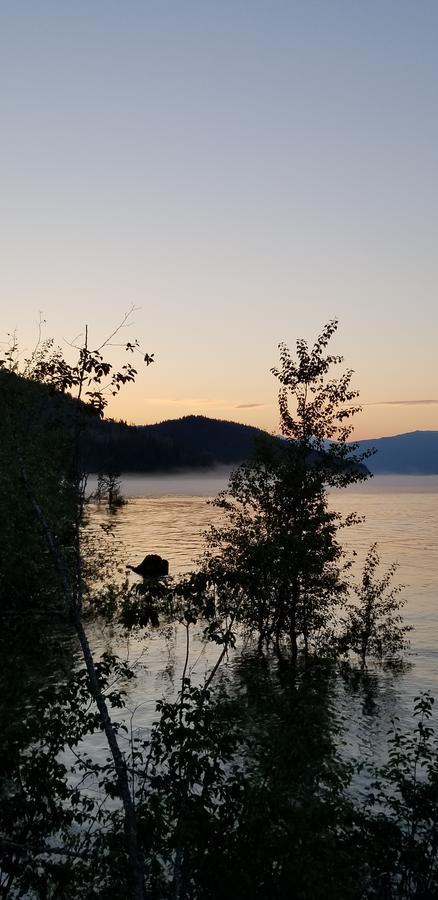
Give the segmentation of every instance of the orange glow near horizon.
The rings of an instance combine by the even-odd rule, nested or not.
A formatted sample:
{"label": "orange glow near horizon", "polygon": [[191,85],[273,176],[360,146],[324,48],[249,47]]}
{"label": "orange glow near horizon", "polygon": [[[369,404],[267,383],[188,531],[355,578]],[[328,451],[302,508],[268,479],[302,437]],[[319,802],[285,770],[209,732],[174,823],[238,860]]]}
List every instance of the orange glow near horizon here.
{"label": "orange glow near horizon", "polygon": [[[140,405],[132,398],[123,398],[109,405],[108,415],[135,425],[152,424],[168,419],[175,419],[190,415],[201,415],[218,419],[224,419],[258,427],[271,433],[279,433],[279,420],[276,402],[261,404],[236,404],[201,398],[190,398],[178,400],[163,397],[151,399],[146,396]],[[362,411],[355,418],[352,439],[363,440],[372,439],[419,430],[438,430],[438,401],[412,402],[363,402]]]}
{"label": "orange glow near horizon", "polygon": [[[16,328],[22,349],[34,347],[39,309],[64,353],[87,323],[91,346],[99,346],[133,306],[132,324],[116,336],[115,343],[137,338],[144,353],[155,353],[156,363],[144,371],[138,354],[138,383],[126,386],[109,410],[111,416],[141,424],[192,413],[240,421],[278,432],[277,386],[269,370],[277,364],[279,341],[293,349],[299,337],[312,342],[331,318],[340,321],[329,352],[345,355],[345,368],[353,368],[364,408],[356,420],[355,436],[365,438],[438,427],[437,337],[438,333],[436,148],[438,141],[436,108],[438,4],[431,3],[317,3],[172,3],[150,3],[118,4],[43,4],[4,3],[2,61],[6,91],[2,108],[3,220],[0,289],[4,307],[1,340]],[[123,364],[114,348],[115,365]]]}

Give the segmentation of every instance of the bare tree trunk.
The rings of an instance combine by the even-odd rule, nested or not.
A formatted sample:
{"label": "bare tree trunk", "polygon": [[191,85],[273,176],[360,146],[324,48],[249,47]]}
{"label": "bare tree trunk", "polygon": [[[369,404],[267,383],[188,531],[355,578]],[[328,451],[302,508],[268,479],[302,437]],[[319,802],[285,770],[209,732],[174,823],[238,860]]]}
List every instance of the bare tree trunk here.
{"label": "bare tree trunk", "polygon": [[102,725],[113,760],[120,794],[124,810],[124,827],[128,851],[132,867],[129,877],[133,900],[144,900],[145,896],[144,879],[144,867],[139,846],[136,815],[129,784],[127,765],[125,758],[120,749],[109,712],[105,697],[102,692],[98,681],[94,662],[87,637],[79,614],[75,611],[73,615],[73,622],[81,647],[90,683],[91,693],[98,709]]}
{"label": "bare tree trunk", "polygon": [[[91,695],[97,706],[101,722],[113,761],[124,812],[124,827],[131,868],[129,873],[130,893],[131,900],[145,900],[144,867],[139,845],[136,815],[129,784],[127,764],[119,746],[105,697],[100,686],[93,657],[80,615],[80,604],[72,587],[69,573],[65,564],[53,533],[41,507],[32,491],[23,457],[19,449],[18,456],[23,484],[36,517],[42,529],[55,567],[62,592],[66,602],[66,606],[70,611],[74,627],[77,633],[88,675]],[[77,582],[80,583],[80,572],[77,572]]]}

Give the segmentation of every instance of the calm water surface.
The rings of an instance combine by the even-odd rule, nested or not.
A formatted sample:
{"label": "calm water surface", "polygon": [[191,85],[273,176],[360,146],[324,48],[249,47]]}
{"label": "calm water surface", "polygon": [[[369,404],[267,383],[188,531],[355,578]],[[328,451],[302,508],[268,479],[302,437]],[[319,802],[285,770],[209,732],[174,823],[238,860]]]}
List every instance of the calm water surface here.
{"label": "calm water surface", "polygon": [[[332,506],[344,514],[353,511],[366,518],[364,523],[344,530],[344,546],[357,552],[355,567],[359,575],[369,545],[377,540],[383,565],[399,562],[397,581],[404,585],[405,620],[415,628],[411,635],[411,669],[401,674],[371,672],[367,692],[339,688],[339,701],[349,725],[348,740],[352,752],[369,747],[370,753],[383,742],[390,718],[394,715],[409,720],[413,698],[421,690],[430,689],[438,699],[438,476],[376,476],[368,483],[330,494]],[[129,502],[115,516],[114,552],[126,563],[137,563],[148,553],[158,553],[169,560],[171,574],[178,575],[192,568],[204,545],[203,531],[222,514],[207,501],[228,483],[229,468],[216,471],[165,476],[127,476],[123,478],[123,491]],[[172,628],[166,637],[154,633],[145,638],[128,638],[95,624],[90,635],[96,649],[108,649],[136,662],[138,677],[127,685],[129,714],[136,729],[148,728],[155,717],[155,700],[164,695],[173,695],[177,689],[185,652],[184,635],[178,628]],[[214,660],[214,648],[204,649],[201,639],[194,638],[191,650],[191,671],[193,678],[202,679],[205,668]],[[94,736],[95,752],[107,753],[100,737]],[[96,525],[107,514],[95,511],[92,524]]]}

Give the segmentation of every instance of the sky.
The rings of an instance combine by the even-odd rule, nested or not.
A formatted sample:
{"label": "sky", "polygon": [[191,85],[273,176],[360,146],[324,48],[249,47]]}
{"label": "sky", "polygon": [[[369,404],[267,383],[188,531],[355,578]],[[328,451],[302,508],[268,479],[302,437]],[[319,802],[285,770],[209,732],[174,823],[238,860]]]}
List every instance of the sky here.
{"label": "sky", "polygon": [[131,0],[127,1],[2,0],[0,7],[0,258],[1,340],[15,328],[24,353],[34,342],[40,313],[46,322],[45,331],[69,352],[69,344],[88,324],[91,343],[99,344],[132,306],[136,309],[120,339],[138,338],[144,351],[155,354],[155,365],[145,368],[139,355],[139,378],[110,406],[110,414],[138,424],[197,413],[278,429],[277,384],[269,369],[278,363],[278,342],[293,346],[299,336],[312,341],[330,318],[340,318],[334,348],[354,371],[363,406],[355,436],[363,438],[438,427],[437,303],[438,235],[438,5],[435,0],[244,0]]}

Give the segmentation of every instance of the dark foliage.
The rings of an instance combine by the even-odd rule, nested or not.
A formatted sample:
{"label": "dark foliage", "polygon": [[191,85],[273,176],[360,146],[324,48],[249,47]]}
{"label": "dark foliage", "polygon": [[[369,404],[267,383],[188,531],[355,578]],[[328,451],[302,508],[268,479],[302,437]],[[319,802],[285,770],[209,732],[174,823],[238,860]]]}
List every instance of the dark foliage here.
{"label": "dark foliage", "polygon": [[240,462],[252,456],[255,440],[265,433],[259,429],[233,422],[212,419],[202,416],[186,416],[180,419],[166,421],[155,425],[134,426],[121,422],[110,421],[96,422],[93,428],[88,430],[85,446],[86,464],[88,471],[94,472],[109,468],[124,472],[166,471],[185,468],[207,468],[219,464],[230,464]]}
{"label": "dark foliage", "polygon": [[[138,460],[142,453],[143,430],[101,421],[106,403],[103,381],[112,394],[136,376],[132,365],[115,372],[98,351],[81,348],[78,366],[70,366],[50,344],[37,353],[25,380],[13,371],[14,347],[0,372],[0,504],[0,597],[2,672],[0,687],[0,891],[7,900],[144,900],[290,900],[432,900],[438,896],[438,750],[432,724],[432,697],[416,697],[413,728],[391,725],[387,759],[380,767],[344,757],[343,724],[336,702],[342,671],[358,691],[367,683],[366,657],[402,650],[405,629],[399,617],[398,589],[390,585],[394,569],[379,577],[377,549],[371,547],[355,607],[347,603],[348,582],[339,530],[344,521],[328,506],[327,487],[342,487],[366,477],[361,455],[349,441],[351,417],[357,410],[348,372],[335,379],[328,375],[342,360],[325,352],[337,324],[330,322],[312,348],[298,340],[295,358],[281,345],[280,410],[285,440],[260,439],[255,457],[232,475],[229,489],[217,502],[229,518],[223,528],[212,530],[201,570],[176,583],[168,579],[165,566],[135,585],[123,581],[95,583],[99,551],[87,538],[82,465],[95,440],[100,464],[108,452],[107,474],[100,481],[100,498],[116,515],[121,496],[113,451],[121,434],[139,435]],[[148,735],[129,732],[124,689],[134,673],[109,653],[94,659],[81,620],[85,610],[137,634],[174,623],[187,640],[180,690],[157,704],[157,720]],[[154,426],[174,466],[178,431],[179,465],[217,460],[217,445],[225,463],[249,454],[255,430],[199,418]],[[216,660],[200,684],[190,678],[190,635],[195,627],[216,650]],[[276,653],[235,652],[233,670],[222,674],[221,666],[243,631],[258,638],[259,648]],[[344,609],[343,650],[356,652],[364,664],[356,669],[335,659],[341,645],[335,612]],[[97,760],[85,751],[83,740],[103,732],[109,756]],[[360,798],[352,778],[366,770],[367,781]],[[85,665],[78,665],[77,647],[81,647]],[[125,346],[129,354],[138,350],[137,343]]]}
{"label": "dark foliage", "polygon": [[[356,521],[354,516],[343,518],[329,507],[328,487],[342,488],[366,478],[369,474],[355,445],[348,442],[352,430],[351,419],[360,409],[354,403],[358,393],[350,388],[352,371],[345,371],[336,378],[336,368],[343,358],[325,352],[338,324],[334,322],[328,324],[311,349],[303,340],[297,341],[295,360],[284,345],[280,346],[281,369],[273,370],[281,385],[279,396],[281,424],[285,440],[278,444],[259,444],[255,458],[232,474],[227,491],[223,492],[215,503],[225,511],[225,524],[210,531],[203,567],[216,584],[233,579],[240,590],[235,607],[236,619],[258,636],[260,649],[273,646],[278,657],[283,657],[286,642],[290,659],[295,664],[300,648],[307,654],[329,639],[340,605],[345,599],[347,588],[344,554],[339,538],[339,529]],[[228,602],[224,613],[231,610]]]}

